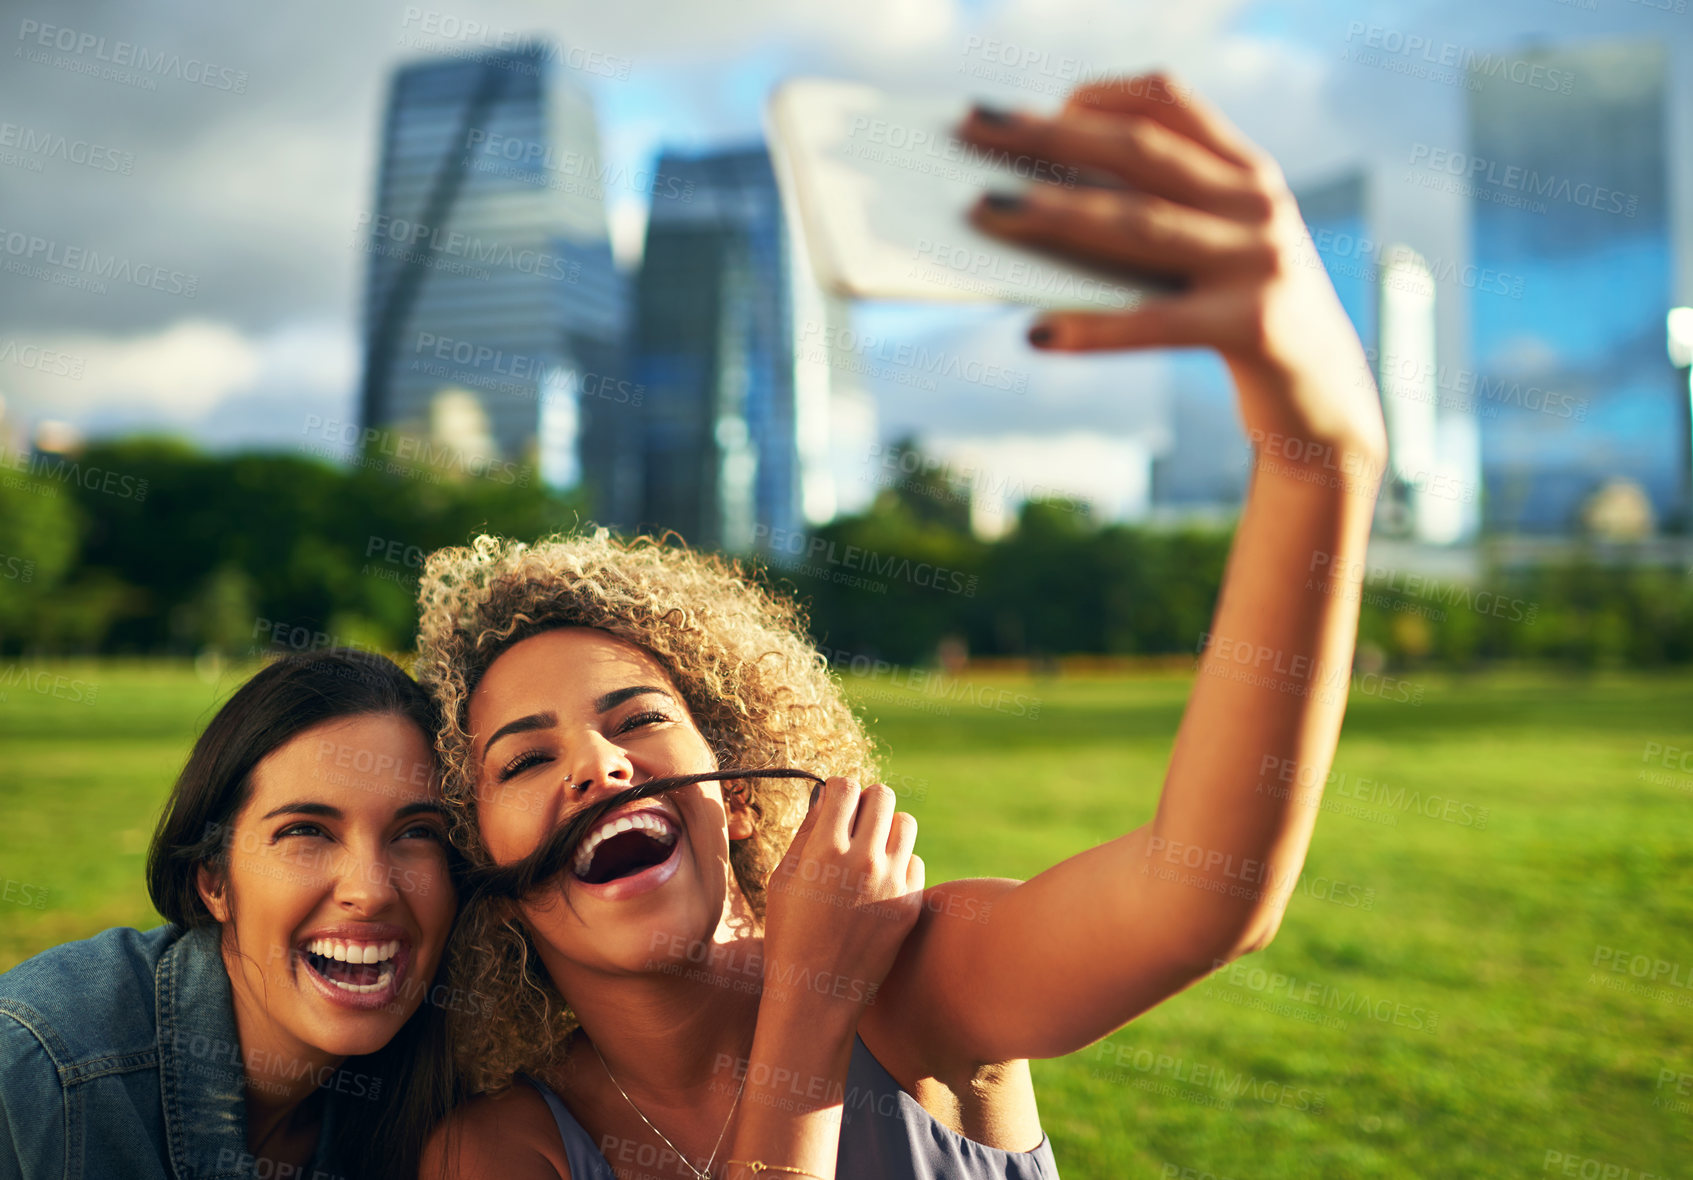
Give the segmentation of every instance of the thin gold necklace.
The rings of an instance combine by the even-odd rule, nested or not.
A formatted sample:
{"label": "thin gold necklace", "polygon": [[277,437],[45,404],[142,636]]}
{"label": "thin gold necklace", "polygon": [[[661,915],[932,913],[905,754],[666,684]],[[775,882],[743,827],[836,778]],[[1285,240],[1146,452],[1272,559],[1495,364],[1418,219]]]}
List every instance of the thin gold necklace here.
{"label": "thin gold necklace", "polygon": [[691,1161],[643,1112],[617,1081],[594,1042],[590,1039],[590,1043],[609,1079],[639,1117],[676,1155],[680,1161],[692,1171],[697,1180],[711,1180],[711,1170],[723,1138],[737,1108],[747,1080],[747,1075],[743,1075],[742,1081],[704,1170],[697,1169]]}

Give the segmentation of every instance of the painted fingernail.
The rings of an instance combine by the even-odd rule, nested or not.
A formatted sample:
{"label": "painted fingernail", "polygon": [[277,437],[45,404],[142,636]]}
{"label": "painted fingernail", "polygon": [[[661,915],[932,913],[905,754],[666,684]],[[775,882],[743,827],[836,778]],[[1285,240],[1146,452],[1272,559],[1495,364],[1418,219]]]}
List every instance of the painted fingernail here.
{"label": "painted fingernail", "polygon": [[1026,199],[1020,194],[1004,191],[989,191],[981,198],[984,207],[996,213],[1007,215],[1021,213],[1027,208]]}
{"label": "painted fingernail", "polygon": [[814,807],[820,797],[822,789],[822,785],[820,784],[813,787],[808,804],[808,811]]}
{"label": "painted fingernail", "polygon": [[973,118],[980,122],[995,125],[1005,125],[1011,123],[1015,118],[1014,113],[1006,109],[990,105],[978,103],[973,106],[971,113]]}
{"label": "painted fingernail", "polygon": [[1043,324],[1038,324],[1028,329],[1027,338],[1030,344],[1037,347],[1044,347],[1053,341],[1055,333],[1049,325]]}

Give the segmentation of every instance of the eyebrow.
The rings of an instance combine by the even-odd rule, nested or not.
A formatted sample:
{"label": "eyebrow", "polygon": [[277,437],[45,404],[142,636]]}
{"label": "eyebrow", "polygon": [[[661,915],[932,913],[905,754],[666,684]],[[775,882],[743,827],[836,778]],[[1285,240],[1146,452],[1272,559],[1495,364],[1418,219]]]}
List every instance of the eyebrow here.
{"label": "eyebrow", "polygon": [[595,711],[602,714],[636,696],[647,694],[658,694],[674,699],[669,691],[661,687],[644,685],[622,688],[606,693],[595,701]]}
{"label": "eyebrow", "polygon": [[527,715],[510,722],[496,730],[483,746],[482,759],[486,758],[492,746],[498,741],[507,736],[556,726],[559,721],[555,712],[541,712]]}
{"label": "eyebrow", "polygon": [[[288,814],[307,815],[339,820],[345,817],[341,809],[325,803],[305,801],[296,801],[277,807],[262,817],[260,823]],[[428,813],[450,818],[450,811],[445,805],[432,801],[417,801],[397,808],[394,819],[406,818],[416,814]]]}
{"label": "eyebrow", "polygon": [[[483,746],[481,758],[485,760],[493,745],[502,738],[515,734],[555,727],[558,723],[558,715],[549,711],[530,714],[512,721],[496,730]],[[658,694],[674,700],[673,695],[665,688],[648,685],[636,685],[613,690],[595,700],[594,709],[596,713],[602,714],[635,697],[646,694]]]}

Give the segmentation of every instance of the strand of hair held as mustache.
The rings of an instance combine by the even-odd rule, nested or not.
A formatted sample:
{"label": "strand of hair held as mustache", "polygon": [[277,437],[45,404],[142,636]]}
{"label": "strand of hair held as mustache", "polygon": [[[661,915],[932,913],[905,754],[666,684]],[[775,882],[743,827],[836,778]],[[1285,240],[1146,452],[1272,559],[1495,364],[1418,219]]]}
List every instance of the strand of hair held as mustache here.
{"label": "strand of hair held as mustache", "polygon": [[530,855],[509,864],[470,868],[467,873],[467,889],[474,898],[522,899],[570,869],[577,847],[610,812],[636,801],[656,797],[685,786],[703,782],[722,782],[758,778],[801,778],[822,786],[826,780],[811,772],[789,768],[726,768],[712,771],[652,779],[617,793],[585,808],[551,833]]}

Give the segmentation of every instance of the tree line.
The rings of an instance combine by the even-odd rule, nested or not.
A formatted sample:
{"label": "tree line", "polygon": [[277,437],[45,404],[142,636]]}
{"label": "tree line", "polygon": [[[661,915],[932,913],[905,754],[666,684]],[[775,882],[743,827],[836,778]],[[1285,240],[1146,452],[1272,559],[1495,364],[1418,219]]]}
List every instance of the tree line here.
{"label": "tree line", "polygon": [[[485,531],[529,538],[590,523],[590,505],[582,493],[553,491],[537,479],[499,480],[386,462],[346,466],[286,453],[208,454],[176,441],[134,439],[92,444],[75,457],[11,458],[0,470],[0,649],[8,652],[191,655],[211,650],[238,657],[265,648],[336,642],[400,651],[414,639],[416,585],[426,553]],[[967,494],[914,464],[919,473],[880,493],[868,510],[799,535],[759,531],[761,577],[805,602],[815,640],[837,662],[931,663],[939,652],[1016,656],[1196,654],[1216,604],[1230,540],[1228,529],[1143,527],[1095,521],[1085,505],[1050,500],[1027,503],[1005,535],[987,540],[970,530]],[[1582,666],[1683,664],[1693,660],[1693,581],[1684,570],[1601,561],[1578,552],[1568,561],[1520,569],[1489,569],[1471,581],[1374,568],[1355,591],[1361,602],[1360,648],[1388,666],[1470,666],[1495,660],[1546,660]],[[1312,592],[1336,571],[1313,568]]]}

